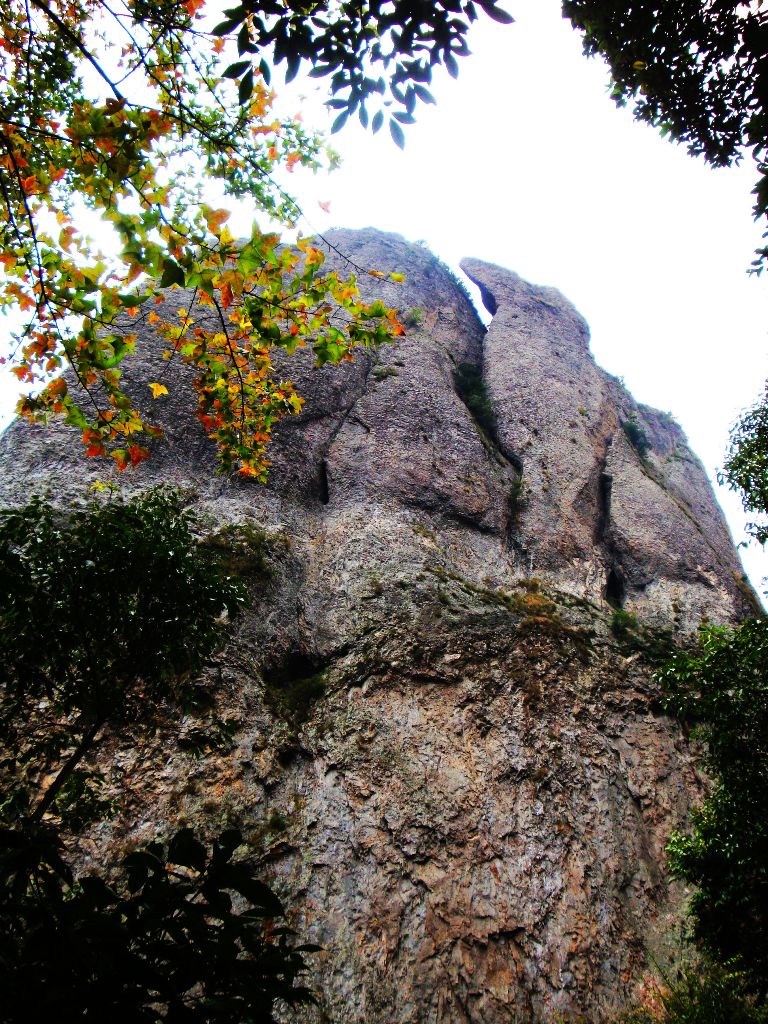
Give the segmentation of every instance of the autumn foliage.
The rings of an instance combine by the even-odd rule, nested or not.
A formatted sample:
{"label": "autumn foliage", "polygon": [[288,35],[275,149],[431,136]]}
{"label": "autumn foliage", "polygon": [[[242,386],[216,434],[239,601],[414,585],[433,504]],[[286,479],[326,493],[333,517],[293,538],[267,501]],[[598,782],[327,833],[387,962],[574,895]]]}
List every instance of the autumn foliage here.
{"label": "autumn foliage", "polygon": [[[278,119],[264,74],[254,71],[235,81],[227,41],[208,28],[202,1],[130,0],[113,5],[97,0],[13,0],[5,5],[0,51],[0,308],[21,310],[24,318],[3,357],[28,392],[18,405],[19,414],[40,423],[58,415],[80,430],[87,455],[112,457],[119,469],[138,465],[148,454],[146,440],[160,431],[127,396],[121,385],[121,364],[132,353],[142,326],[153,325],[166,360],[183,360],[197,369],[198,416],[218,446],[221,467],[263,479],[266,472],[265,446],[275,422],[302,407],[290,381],[277,379],[271,362],[274,350],[311,344],[319,364],[347,359],[353,346],[378,344],[403,332],[394,312],[380,302],[362,303],[355,277],[324,272],[322,248],[303,240],[293,249],[254,224],[247,238],[235,238],[227,227],[228,212],[203,203],[200,182],[219,182],[228,197],[252,197],[265,216],[292,224],[298,209],[271,177],[276,166],[320,166],[321,143],[295,119]],[[118,239],[115,255],[101,254],[80,228],[83,205],[101,215]],[[178,286],[189,290],[189,301],[179,315],[164,314],[164,290]],[[158,400],[168,391],[162,378],[149,386]]]}

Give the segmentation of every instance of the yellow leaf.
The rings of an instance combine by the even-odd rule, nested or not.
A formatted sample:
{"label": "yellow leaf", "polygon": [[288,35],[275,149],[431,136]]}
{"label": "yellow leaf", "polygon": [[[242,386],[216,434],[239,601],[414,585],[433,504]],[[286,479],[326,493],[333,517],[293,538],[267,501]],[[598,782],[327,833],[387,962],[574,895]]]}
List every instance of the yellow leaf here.
{"label": "yellow leaf", "polygon": [[406,280],[405,274],[401,273],[392,272],[388,275],[392,281],[398,283],[402,283]]}
{"label": "yellow leaf", "polygon": [[217,233],[221,226],[230,217],[230,212],[225,209],[210,210],[209,208],[204,208],[204,215],[209,228],[213,233]]}
{"label": "yellow leaf", "polygon": [[152,392],[154,398],[156,399],[162,395],[168,395],[168,389],[163,385],[157,382],[153,382],[148,385]]}

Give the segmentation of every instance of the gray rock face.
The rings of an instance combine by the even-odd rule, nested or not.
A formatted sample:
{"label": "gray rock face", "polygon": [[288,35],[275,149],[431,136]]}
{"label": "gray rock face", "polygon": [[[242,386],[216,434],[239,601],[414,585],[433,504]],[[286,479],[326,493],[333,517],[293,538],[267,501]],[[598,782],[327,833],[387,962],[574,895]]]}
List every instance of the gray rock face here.
{"label": "gray rock face", "polygon": [[[298,928],[325,947],[318,957],[319,1019],[346,1024],[531,1021],[584,1012],[598,1022],[640,989],[649,952],[662,957],[680,901],[664,874],[664,846],[671,829],[682,826],[701,789],[683,736],[660,712],[651,673],[654,629],[682,634],[704,617],[733,622],[757,607],[703,470],[670,418],[638,404],[590,358],[586,324],[557,291],[529,286],[510,272],[473,260],[464,265],[494,317],[487,333],[463,289],[427,250],[374,231],[339,232],[331,240],[360,265],[407,273],[406,285],[366,285],[402,311],[408,335],[396,345],[317,372],[301,353],[284,367],[307,401],[303,413],[280,426],[271,451],[273,467],[267,487],[215,476],[213,452],[194,418],[187,371],[177,369],[171,397],[156,404],[168,433],[128,488],[165,481],[186,487],[211,532],[230,524],[258,529],[269,572],[253,580],[254,601],[215,668],[223,681],[220,712],[240,717],[236,751],[193,762],[163,736],[154,753],[114,743],[115,770],[132,794],[118,818],[82,847],[84,858],[182,819],[210,829],[237,822],[289,898]],[[85,464],[69,430],[13,424],[0,441],[0,500],[7,505],[45,487],[61,501],[82,500],[92,479],[109,477],[103,465]],[[461,363],[480,370],[496,417],[492,435],[478,424],[456,388]],[[156,376],[150,340],[130,372],[139,396]],[[610,620],[619,604],[641,621],[631,639],[614,636]]]}
{"label": "gray rock face", "polygon": [[531,286],[508,271],[469,259],[462,268],[477,285],[493,318],[484,347],[484,376],[498,416],[500,447],[523,468],[526,502],[517,528],[516,546],[539,575],[599,603],[606,596],[660,625],[673,622],[690,630],[705,614],[720,621],[745,612],[752,602],[725,523],[700,463],[690,451],[682,431],[668,416],[636,403],[617,380],[595,365],[588,352],[588,328],[582,318],[556,290]]}

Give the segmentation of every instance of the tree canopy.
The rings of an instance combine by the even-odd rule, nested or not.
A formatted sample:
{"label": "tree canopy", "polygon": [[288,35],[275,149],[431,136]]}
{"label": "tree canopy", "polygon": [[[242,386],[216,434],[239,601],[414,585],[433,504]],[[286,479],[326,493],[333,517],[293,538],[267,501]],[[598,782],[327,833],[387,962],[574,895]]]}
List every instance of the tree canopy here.
{"label": "tree canopy", "polygon": [[[189,361],[197,370],[198,415],[219,449],[221,466],[263,479],[266,471],[265,446],[275,421],[302,408],[290,381],[277,379],[270,359],[275,349],[311,344],[319,364],[347,359],[355,345],[375,345],[404,333],[394,311],[380,302],[362,303],[355,274],[323,273],[323,249],[304,240],[297,248],[281,246],[279,236],[255,225],[239,239],[226,226],[228,210],[206,205],[203,184],[216,182],[229,198],[250,197],[264,216],[293,225],[300,211],[274,179],[275,169],[327,164],[320,139],[294,118],[277,117],[269,84],[271,63],[286,63],[289,78],[307,61],[315,76],[330,76],[331,105],[341,110],[335,128],[356,110],[365,125],[373,98],[381,102],[370,123],[375,131],[391,109],[390,131],[399,144],[417,103],[433,99],[427,88],[434,66],[443,65],[453,74],[467,49],[466,32],[481,10],[502,23],[512,19],[491,1],[287,4],[270,0],[243,3],[223,13],[200,0],[148,3],[144,0],[10,0],[4,4],[0,51],[0,309],[20,308],[26,319],[4,356],[28,392],[17,407],[22,416],[42,422],[58,414],[80,430],[89,456],[111,456],[120,469],[140,463],[149,454],[143,439],[159,431],[122,390],[120,366],[133,349],[140,324],[154,325],[166,358]],[[119,242],[116,256],[105,255],[78,226],[78,202],[97,212],[110,224]],[[163,316],[163,288],[189,288],[190,300],[178,314]],[[155,400],[168,392],[162,378],[148,383]],[[57,372],[70,367],[78,387]]]}
{"label": "tree canopy", "polygon": [[133,849],[118,866],[103,856],[97,870],[77,871],[72,868],[72,844],[92,823],[111,816],[122,796],[98,747],[105,736],[140,739],[175,711],[195,715],[214,746],[219,725],[209,706],[216,697],[195,675],[223,638],[223,613],[235,614],[247,598],[243,584],[226,573],[218,546],[196,542],[192,519],[177,493],[155,489],[129,502],[102,498],[67,517],[40,500],[0,515],[0,986],[0,1021],[16,1024],[31,1020],[157,1022],[269,1022],[277,999],[292,1006],[312,999],[301,979],[311,947],[295,944],[281,902],[260,879],[258,864],[239,855],[244,839],[232,828],[206,844],[184,827],[167,839]]}
{"label": "tree canopy", "polygon": [[747,622],[736,628],[710,627],[702,631],[697,649],[679,652],[657,676],[667,693],[666,708],[694,728],[703,745],[703,763],[714,784],[704,804],[692,813],[692,835],[673,835],[669,848],[672,871],[697,888],[690,905],[696,941],[723,964],[733,961],[744,971],[751,988],[765,1001],[768,989],[768,622],[760,620]]}
{"label": "tree canopy", "polygon": [[[759,176],[755,189],[755,217],[768,217],[768,22],[761,3],[747,4],[734,0],[659,2],[655,0],[633,0],[629,4],[613,0],[563,0],[563,13],[584,36],[585,52],[604,56],[613,77],[613,98],[620,104],[633,103],[636,117],[657,127],[664,134],[685,144],[693,155],[701,155],[714,166],[726,166],[740,160],[750,150],[756,158]],[[768,248],[761,248],[753,266],[760,271],[768,258]]]}

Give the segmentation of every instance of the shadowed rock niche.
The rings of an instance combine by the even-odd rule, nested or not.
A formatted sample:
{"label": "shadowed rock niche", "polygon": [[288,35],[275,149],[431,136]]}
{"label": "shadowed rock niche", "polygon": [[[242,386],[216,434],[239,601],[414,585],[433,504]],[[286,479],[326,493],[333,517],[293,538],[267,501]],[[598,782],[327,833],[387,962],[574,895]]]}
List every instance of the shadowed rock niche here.
{"label": "shadowed rock niche", "polygon": [[[664,874],[664,847],[671,829],[683,826],[701,788],[683,735],[660,711],[652,667],[672,637],[694,629],[702,618],[734,622],[757,607],[702,467],[671,418],[636,403],[619,382],[593,363],[584,320],[556,290],[528,285],[511,272],[472,259],[463,265],[494,318],[486,331],[462,286],[427,249],[369,229],[331,233],[332,244],[361,266],[406,273],[402,287],[365,278],[365,289],[400,309],[407,337],[341,367],[315,371],[304,353],[282,367],[308,401],[301,415],[283,423],[276,433],[268,486],[217,477],[211,446],[194,418],[188,371],[176,368],[171,397],[155,404],[167,432],[141,473],[122,481],[127,488],[165,482],[187,487],[212,532],[234,524],[259,547],[253,603],[215,667],[225,687],[222,712],[242,721],[234,751],[191,762],[166,736],[153,759],[128,747],[115,756],[132,781],[131,801],[100,836],[146,838],[182,819],[212,830],[226,821],[240,826],[286,896],[298,931],[325,947],[316,958],[317,1020],[351,1024],[544,1021],[558,1014],[603,1021],[640,990],[651,956],[662,962],[676,938],[680,896]],[[64,502],[83,499],[92,480],[111,471],[81,459],[78,437],[60,424],[47,431],[16,423],[0,438],[0,498],[5,505],[25,499],[32,484]],[[125,375],[142,401],[159,359],[148,338]]]}

